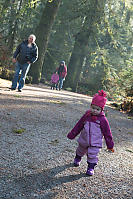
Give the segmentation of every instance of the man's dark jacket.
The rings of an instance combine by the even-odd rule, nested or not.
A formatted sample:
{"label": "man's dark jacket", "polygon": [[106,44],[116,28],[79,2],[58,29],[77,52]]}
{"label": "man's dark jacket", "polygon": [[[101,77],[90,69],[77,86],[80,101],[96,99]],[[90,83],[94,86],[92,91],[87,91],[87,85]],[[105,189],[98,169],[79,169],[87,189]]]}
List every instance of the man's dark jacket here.
{"label": "man's dark jacket", "polygon": [[38,56],[38,48],[36,44],[34,43],[32,43],[32,47],[28,47],[28,40],[23,41],[20,45],[17,45],[19,46],[15,49],[17,50],[14,52],[13,58],[17,58],[17,60],[20,64],[24,64],[28,62],[33,63],[37,60]]}

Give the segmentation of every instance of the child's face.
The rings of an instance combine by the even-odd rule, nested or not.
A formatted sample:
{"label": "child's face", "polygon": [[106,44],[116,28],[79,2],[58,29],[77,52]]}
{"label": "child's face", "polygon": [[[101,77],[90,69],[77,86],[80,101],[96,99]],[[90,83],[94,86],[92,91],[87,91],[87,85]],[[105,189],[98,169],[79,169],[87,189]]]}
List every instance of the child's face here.
{"label": "child's face", "polygon": [[95,115],[99,115],[100,114],[102,110],[101,107],[97,106],[92,104],[90,108],[92,114]]}

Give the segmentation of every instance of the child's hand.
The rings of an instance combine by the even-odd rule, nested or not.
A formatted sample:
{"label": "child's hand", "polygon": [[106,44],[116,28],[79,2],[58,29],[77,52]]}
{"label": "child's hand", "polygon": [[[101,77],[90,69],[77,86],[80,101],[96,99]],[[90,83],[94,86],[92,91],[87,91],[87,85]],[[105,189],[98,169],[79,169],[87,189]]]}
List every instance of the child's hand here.
{"label": "child's hand", "polygon": [[114,149],[107,149],[108,151],[114,153]]}

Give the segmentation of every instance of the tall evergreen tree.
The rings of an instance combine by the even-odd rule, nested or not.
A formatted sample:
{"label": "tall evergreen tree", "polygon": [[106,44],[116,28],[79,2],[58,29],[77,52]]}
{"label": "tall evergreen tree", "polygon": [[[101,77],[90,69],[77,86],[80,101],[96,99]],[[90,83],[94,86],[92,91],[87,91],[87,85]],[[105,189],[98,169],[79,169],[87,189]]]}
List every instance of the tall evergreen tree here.
{"label": "tall evergreen tree", "polygon": [[75,40],[75,44],[73,50],[68,67],[68,75],[65,84],[66,87],[71,87],[74,92],[75,90],[76,92],[78,83],[84,60],[85,57],[87,53],[88,45],[90,35],[93,31],[93,29],[96,23],[100,23],[100,21],[101,17],[104,12],[105,0],[101,0],[100,2],[97,0],[91,0],[90,2],[90,6],[84,21],[83,23],[83,27],[82,27],[80,32],[76,35]]}
{"label": "tall evergreen tree", "polygon": [[37,62],[33,65],[31,69],[31,73],[33,78],[33,83],[39,83],[41,78],[42,68],[47,47],[52,26],[53,26],[54,21],[59,7],[61,2],[61,0],[57,0],[51,1],[48,0],[42,14],[39,25],[37,27],[35,33],[36,36],[37,34],[37,43],[39,50],[39,58]]}
{"label": "tall evergreen tree", "polygon": [[16,3],[14,2],[16,1],[12,0],[11,5],[10,17],[9,22],[9,26],[8,41],[8,46],[10,50],[11,55],[12,54],[14,43],[15,38],[17,29],[18,27],[18,22],[20,11],[22,7],[23,0],[21,0]]}

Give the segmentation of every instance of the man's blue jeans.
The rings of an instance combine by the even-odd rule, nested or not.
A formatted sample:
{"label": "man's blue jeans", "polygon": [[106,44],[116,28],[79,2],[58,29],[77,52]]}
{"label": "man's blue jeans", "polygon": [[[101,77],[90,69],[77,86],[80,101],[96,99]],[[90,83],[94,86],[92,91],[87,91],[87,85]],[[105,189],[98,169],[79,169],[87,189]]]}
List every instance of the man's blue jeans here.
{"label": "man's blue jeans", "polygon": [[26,77],[27,74],[30,68],[30,64],[26,63],[25,64],[21,64],[17,62],[16,61],[16,65],[14,78],[12,82],[12,88],[15,89],[16,89],[19,76],[20,70],[21,72],[21,74],[19,82],[18,90],[22,89],[24,85]]}

